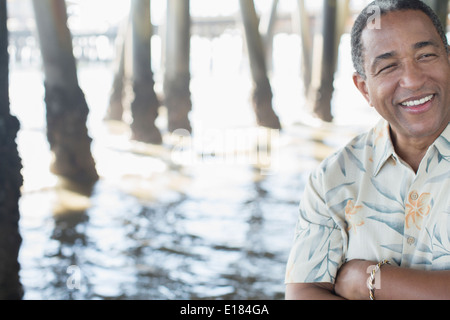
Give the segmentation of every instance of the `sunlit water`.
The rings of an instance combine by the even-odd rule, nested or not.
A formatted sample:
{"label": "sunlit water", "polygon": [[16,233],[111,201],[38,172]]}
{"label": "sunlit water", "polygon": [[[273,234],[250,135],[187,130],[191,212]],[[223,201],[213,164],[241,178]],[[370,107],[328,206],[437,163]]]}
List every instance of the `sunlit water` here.
{"label": "sunlit water", "polygon": [[[284,299],[284,271],[297,217],[297,207],[309,172],[322,159],[351,138],[356,133],[367,129],[376,119],[352,86],[350,78],[352,71],[347,58],[341,58],[333,103],[336,120],[334,125],[321,125],[310,117],[304,109],[299,75],[299,46],[297,37],[281,35],[275,39],[274,73],[271,78],[274,94],[274,107],[284,126],[284,130],[271,135],[273,162],[261,164],[249,155],[256,151],[254,116],[249,103],[251,85],[246,58],[239,55],[242,49],[240,40],[229,35],[218,40],[193,39],[192,51],[197,54],[201,52],[216,52],[212,61],[207,58],[193,61],[194,71],[191,85],[193,106],[191,118],[194,129],[193,137],[182,142],[166,132],[164,111],[158,121],[165,138],[163,146],[152,146],[130,141],[128,124],[122,123],[106,123],[102,120],[106,110],[114,71],[109,64],[79,65],[79,80],[90,108],[89,129],[93,139],[92,150],[101,179],[89,193],[83,192],[59,180],[48,171],[51,157],[45,135],[45,109],[43,102],[42,75],[39,68],[14,66],[11,71],[11,109],[23,124],[17,140],[24,166],[23,173],[25,181],[20,206],[21,215],[20,228],[23,239],[20,254],[21,280],[25,290],[24,299]],[[342,49],[343,56],[348,55],[348,39],[344,38]],[[224,156],[237,150],[244,158]]]}

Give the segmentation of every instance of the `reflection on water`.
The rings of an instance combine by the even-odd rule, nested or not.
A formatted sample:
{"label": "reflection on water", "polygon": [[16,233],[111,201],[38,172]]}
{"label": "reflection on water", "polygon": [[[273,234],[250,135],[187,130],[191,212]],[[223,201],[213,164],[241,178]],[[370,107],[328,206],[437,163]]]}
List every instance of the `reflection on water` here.
{"label": "reflection on water", "polygon": [[[211,164],[184,168],[181,172],[170,169],[155,174],[151,177],[125,173],[120,181],[106,177],[96,184],[89,196],[72,190],[71,186],[58,184],[44,189],[25,192],[21,202],[21,227],[24,240],[21,253],[22,281],[26,289],[25,299],[199,299],[210,298],[233,299],[283,299],[283,279],[287,250],[291,240],[298,202],[304,179],[302,173],[285,169],[276,174],[264,176],[259,171],[247,166],[228,166]],[[74,275],[67,270],[71,266],[79,266],[78,289],[69,290],[68,285]],[[134,155],[141,162],[142,155]]]}
{"label": "reflection on water", "polygon": [[[348,101],[351,68],[341,69],[336,84],[335,105],[346,107],[336,108],[337,122],[350,126],[311,126],[298,124],[304,119],[298,108],[300,87],[298,76],[286,67],[273,76],[275,109],[286,126],[274,141],[276,162],[269,173],[261,170],[260,164],[247,161],[224,161],[216,150],[207,149],[225,138],[224,129],[243,135],[254,130],[254,119],[248,99],[251,86],[247,73],[235,75],[231,80],[200,73],[193,77],[191,86],[194,105],[192,116],[194,135],[187,148],[202,161],[174,162],[173,152],[179,145],[165,132],[165,145],[156,147],[129,141],[129,127],[122,123],[103,123],[112,78],[111,69],[106,65],[80,66],[80,83],[90,107],[89,130],[94,140],[92,147],[101,179],[91,190],[83,190],[58,179],[49,172],[50,155],[45,135],[42,77],[38,69],[14,69],[11,75],[11,108],[23,125],[18,137],[19,150],[24,164],[23,174],[25,179],[20,205],[21,213],[20,227],[23,240],[20,254],[21,278],[25,291],[24,299],[284,299],[284,269],[296,222],[298,202],[310,170],[324,157],[348,140],[357,131],[369,128],[362,116],[352,123],[351,114],[366,114],[358,103],[349,106]],[[251,139],[243,148],[252,154],[258,149]],[[158,120],[163,131],[165,118],[163,112]],[[232,134],[232,153],[239,146]]]}

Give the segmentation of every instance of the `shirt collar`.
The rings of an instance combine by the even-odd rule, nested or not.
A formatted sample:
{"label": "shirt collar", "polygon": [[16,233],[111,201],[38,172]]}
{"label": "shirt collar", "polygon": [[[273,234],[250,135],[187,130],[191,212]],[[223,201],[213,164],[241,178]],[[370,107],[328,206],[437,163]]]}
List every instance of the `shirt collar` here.
{"label": "shirt collar", "polygon": [[448,161],[450,161],[450,123],[449,123],[446,128],[440,136],[436,140],[434,144],[434,145],[440,154],[442,158]]}
{"label": "shirt collar", "polygon": [[[385,163],[392,157],[398,162],[398,158],[395,152],[390,136],[390,131],[388,122],[382,118],[378,123],[373,130],[373,146],[374,154],[373,159],[375,167],[374,176],[376,176],[379,172]],[[442,159],[450,161],[450,123],[443,132],[436,140],[431,147],[435,147],[439,153]]]}
{"label": "shirt collar", "polygon": [[389,124],[386,120],[382,119],[376,124],[373,130],[373,148],[374,152],[373,157],[375,168],[373,175],[376,176],[388,159],[390,159],[393,155],[395,158],[395,152],[390,136]]}

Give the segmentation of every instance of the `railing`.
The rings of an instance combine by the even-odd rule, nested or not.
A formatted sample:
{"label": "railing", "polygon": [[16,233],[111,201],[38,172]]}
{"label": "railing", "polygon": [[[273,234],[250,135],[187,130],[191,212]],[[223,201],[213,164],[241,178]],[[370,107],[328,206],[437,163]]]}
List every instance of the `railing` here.
{"label": "railing", "polygon": [[[86,61],[109,62],[116,56],[116,39],[118,28],[114,27],[105,32],[100,33],[96,32],[78,32],[72,30],[73,48],[74,55],[77,61]],[[13,30],[9,32],[9,47],[10,61],[13,63],[20,63],[25,65],[40,64],[41,60],[38,39],[34,31],[30,30]],[[213,38],[218,37],[228,30],[238,30],[240,33],[240,15],[235,16],[223,17],[200,17],[192,19],[191,34],[207,38]],[[277,33],[281,32],[288,33],[296,32],[293,29],[291,15],[285,14],[278,17],[274,32]],[[159,26],[154,26],[154,34],[159,34],[160,30]]]}

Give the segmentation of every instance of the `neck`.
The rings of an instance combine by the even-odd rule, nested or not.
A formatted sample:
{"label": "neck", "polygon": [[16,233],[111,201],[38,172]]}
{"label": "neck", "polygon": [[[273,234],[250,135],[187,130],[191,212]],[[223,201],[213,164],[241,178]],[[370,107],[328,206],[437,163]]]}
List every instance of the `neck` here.
{"label": "neck", "polygon": [[391,138],[396,152],[405,162],[411,166],[415,173],[418,171],[420,164],[428,149],[432,145],[439,135],[437,137],[417,138],[404,137],[396,134],[391,130]]}

